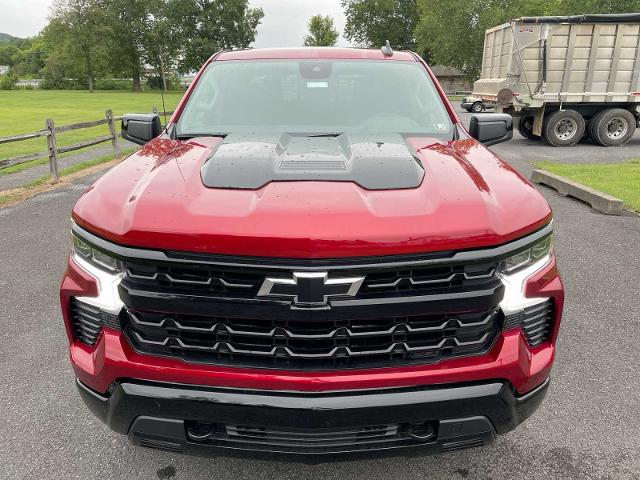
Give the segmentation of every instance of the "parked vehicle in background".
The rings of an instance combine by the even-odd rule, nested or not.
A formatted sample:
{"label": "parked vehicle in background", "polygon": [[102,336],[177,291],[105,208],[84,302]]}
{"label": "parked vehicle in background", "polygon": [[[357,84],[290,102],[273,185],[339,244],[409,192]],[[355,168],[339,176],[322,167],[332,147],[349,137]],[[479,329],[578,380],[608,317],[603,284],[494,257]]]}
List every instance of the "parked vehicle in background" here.
{"label": "parked vehicle in background", "polygon": [[543,138],[553,146],[571,146],[587,135],[595,143],[605,146],[623,145],[632,137],[640,120],[640,13],[626,14],[565,16],[561,17],[524,17],[486,31],[481,77],[474,85],[473,96],[496,106],[497,110],[519,117],[518,128],[521,134],[530,139]]}
{"label": "parked vehicle in background", "polygon": [[491,103],[485,103],[481,98],[472,96],[467,96],[462,99],[461,103],[461,107],[471,113],[480,113],[487,109],[492,109],[496,106]]}

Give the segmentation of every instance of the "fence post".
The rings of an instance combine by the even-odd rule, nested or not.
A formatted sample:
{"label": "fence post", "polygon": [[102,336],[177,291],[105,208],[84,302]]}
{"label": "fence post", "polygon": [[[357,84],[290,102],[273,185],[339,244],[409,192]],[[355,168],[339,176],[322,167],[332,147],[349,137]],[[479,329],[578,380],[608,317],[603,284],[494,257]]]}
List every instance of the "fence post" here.
{"label": "fence post", "polygon": [[54,121],[51,119],[46,119],[46,128],[48,131],[47,139],[48,147],[49,158],[50,174],[51,178],[50,179],[51,183],[55,183],[59,182],[59,178],[57,153],[57,145],[56,141]]}
{"label": "fence post", "polygon": [[114,123],[113,114],[111,109],[107,109],[105,113],[107,119],[109,131],[112,138],[112,144],[114,156],[120,156],[120,148],[118,144],[115,124]]}

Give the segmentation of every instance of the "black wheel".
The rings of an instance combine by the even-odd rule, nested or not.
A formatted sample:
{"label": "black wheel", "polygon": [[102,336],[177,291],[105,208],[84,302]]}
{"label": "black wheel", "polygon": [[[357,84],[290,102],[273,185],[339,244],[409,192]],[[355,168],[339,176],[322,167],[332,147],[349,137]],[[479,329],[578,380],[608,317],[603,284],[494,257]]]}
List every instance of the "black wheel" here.
{"label": "black wheel", "polygon": [[466,111],[470,113],[472,112],[472,108],[470,107],[468,107],[464,109],[466,110]]}
{"label": "black wheel", "polygon": [[534,118],[530,116],[520,117],[518,123],[518,131],[520,135],[527,139],[532,140],[538,140],[541,138],[533,133],[533,128]]}
{"label": "black wheel", "polygon": [[553,146],[572,146],[582,139],[585,131],[585,120],[579,113],[573,110],[565,110],[561,111],[557,111],[551,114],[545,119],[543,127],[543,136],[546,142]]}
{"label": "black wheel", "polygon": [[628,142],[635,133],[636,124],[636,120],[632,113],[624,109],[615,108],[605,110],[600,112],[593,117],[589,126],[589,134],[593,141],[603,146],[619,146]]}
{"label": "black wheel", "polygon": [[471,107],[471,111],[474,113],[479,113],[483,112],[483,106],[481,102],[474,102]]}

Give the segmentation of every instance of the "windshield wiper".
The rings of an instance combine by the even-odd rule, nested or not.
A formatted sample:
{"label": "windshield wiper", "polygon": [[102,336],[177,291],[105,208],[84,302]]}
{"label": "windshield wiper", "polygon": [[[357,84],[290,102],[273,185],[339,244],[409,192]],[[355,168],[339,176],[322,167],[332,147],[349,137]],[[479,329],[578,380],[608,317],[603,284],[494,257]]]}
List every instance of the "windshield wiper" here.
{"label": "windshield wiper", "polygon": [[334,138],[339,136],[343,134],[345,132],[341,132],[339,133],[329,133],[311,134],[307,135],[307,137],[312,138],[334,137]]}
{"label": "windshield wiper", "polygon": [[184,134],[175,136],[177,140],[187,140],[198,137],[220,137],[224,138],[229,134],[225,133],[192,133],[188,134]]}

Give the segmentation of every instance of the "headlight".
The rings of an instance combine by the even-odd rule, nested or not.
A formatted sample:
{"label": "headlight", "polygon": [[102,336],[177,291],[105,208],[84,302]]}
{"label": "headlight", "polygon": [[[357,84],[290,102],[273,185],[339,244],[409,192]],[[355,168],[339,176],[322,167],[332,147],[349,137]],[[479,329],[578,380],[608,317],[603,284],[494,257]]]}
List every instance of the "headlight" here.
{"label": "headlight", "polygon": [[510,274],[519,271],[537,263],[541,260],[549,256],[553,248],[553,238],[551,235],[536,243],[527,249],[503,260],[500,267],[501,272],[505,274]]}
{"label": "headlight", "polygon": [[118,260],[92,247],[77,236],[72,235],[73,241],[73,250],[78,256],[92,265],[98,267],[99,269],[114,273],[118,273],[122,271],[122,263]]}
{"label": "headlight", "polygon": [[124,305],[117,290],[123,276],[122,262],[105,253],[94,248],[75,235],[72,235],[73,241],[73,255],[75,263],[78,265],[95,279],[98,285],[98,295],[94,297],[90,297],[80,296],[75,298],[80,301],[98,308],[112,315],[118,315]]}

